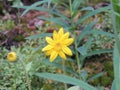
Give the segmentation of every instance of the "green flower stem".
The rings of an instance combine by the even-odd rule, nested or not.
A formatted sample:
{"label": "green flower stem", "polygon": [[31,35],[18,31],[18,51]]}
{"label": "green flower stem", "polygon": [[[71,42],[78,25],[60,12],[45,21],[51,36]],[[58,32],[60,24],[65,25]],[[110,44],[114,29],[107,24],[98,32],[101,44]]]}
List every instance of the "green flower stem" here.
{"label": "green flower stem", "polygon": [[72,18],[72,4],[71,0],[69,0],[70,12]]}
{"label": "green flower stem", "polygon": [[[78,70],[79,76],[80,74],[80,66],[81,68],[79,56],[77,49],[77,41],[75,39],[75,53],[77,62]],[[74,33],[74,38],[76,38],[76,33]]]}
{"label": "green flower stem", "polygon": [[18,75],[17,72],[18,69],[16,64],[14,64],[15,68],[14,72],[15,71],[14,77],[15,79],[14,83],[15,81],[14,90],[17,90],[17,81],[16,83],[17,79],[16,81]]}
{"label": "green flower stem", "polygon": [[[65,65],[65,60],[62,60],[63,72],[64,76],[66,74]],[[67,90],[67,86],[65,82],[64,84],[65,90]]]}
{"label": "green flower stem", "polygon": [[70,13],[71,21],[72,30],[74,30],[75,26],[74,24],[74,20],[73,13],[74,13],[72,7],[72,0],[69,0]]}
{"label": "green flower stem", "polygon": [[25,66],[24,62],[21,60],[19,60],[22,65],[24,70],[25,70],[26,81],[28,86],[28,90],[32,90],[31,87],[31,83],[27,72]]}

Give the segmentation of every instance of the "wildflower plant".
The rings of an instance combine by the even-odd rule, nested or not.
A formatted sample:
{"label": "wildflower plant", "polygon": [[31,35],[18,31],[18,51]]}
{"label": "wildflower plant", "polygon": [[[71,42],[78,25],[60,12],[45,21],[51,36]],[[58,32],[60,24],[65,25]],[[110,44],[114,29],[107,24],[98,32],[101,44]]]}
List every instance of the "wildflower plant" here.
{"label": "wildflower plant", "polygon": [[46,37],[46,42],[47,40],[48,45],[41,50],[44,51],[45,51],[47,56],[50,56],[50,60],[51,62],[54,61],[54,58],[55,60],[58,55],[63,59],[66,60],[66,55],[72,56],[72,51],[67,47],[72,44],[74,40],[73,38],[69,38],[70,33],[68,32],[67,31],[64,35],[64,29],[62,28],[60,28],[58,32],[54,31],[53,33],[53,37],[52,38],[50,37]]}
{"label": "wildflower plant", "polygon": [[[73,66],[69,69],[66,67],[64,67],[64,70],[71,72],[72,72],[72,75],[70,76],[65,75],[65,72],[64,75],[47,73],[38,73],[40,72],[35,73],[36,76],[49,79],[74,85],[76,85],[85,90],[97,90],[96,88],[88,84],[86,77],[85,77],[86,75],[81,76],[81,70],[85,58],[94,55],[104,53],[110,53],[112,52],[111,48],[110,50],[106,49],[93,51],[89,51],[90,48],[94,39],[92,36],[93,34],[97,35],[101,34],[102,35],[111,36],[109,37],[114,37],[114,35],[110,33],[102,31],[98,31],[93,29],[94,26],[97,22],[97,20],[96,20],[92,22],[87,25],[83,25],[85,26],[83,30],[78,35],[78,32],[76,36],[76,30],[78,27],[79,29],[81,25],[80,24],[82,23],[90,17],[91,17],[101,12],[106,11],[111,8],[110,7],[110,6],[100,8],[96,10],[94,10],[81,17],[81,16],[76,20],[74,20],[78,14],[79,10],[81,9],[81,11],[88,10],[89,12],[89,7],[80,9],[82,8],[79,7],[81,3],[84,0],[68,0],[69,2],[69,4],[64,3],[62,6],[65,6],[65,8],[69,9],[70,13],[70,17],[68,17],[60,13],[60,11],[56,9],[57,4],[59,0],[56,0],[57,3],[56,3],[52,5],[51,4],[53,0],[44,0],[37,2],[30,6],[18,6],[18,8],[22,8],[26,9],[23,13],[22,15],[26,14],[29,10],[39,10],[43,11],[48,12],[51,16],[47,18],[45,17],[38,17],[41,19],[56,23],[60,26],[64,27],[66,30],[66,28],[71,32],[72,32],[75,39],[75,40],[72,39],[74,38],[69,38],[69,32],[68,32],[64,34],[64,31],[62,27],[58,32],[56,31],[53,32],[53,36],[50,33],[44,33],[29,37],[27,38],[33,39],[46,36],[46,40],[48,44],[48,45],[41,50],[47,54],[45,55],[50,56],[50,60],[52,63],[53,61],[52,65],[57,64],[53,62],[59,55],[62,59],[65,59],[61,61],[63,61],[66,59],[66,55],[70,56],[72,55],[72,51],[74,51],[74,59],[70,58],[71,60],[71,64],[75,63],[76,64],[77,62],[77,66],[75,66],[71,65]],[[90,77],[88,81],[93,79],[94,78],[98,77],[103,75],[104,74],[99,74],[96,76]],[[67,47],[73,43],[74,42],[74,47],[71,52],[71,50]],[[87,42],[86,40],[85,44],[81,43],[82,41],[86,36],[87,38]],[[44,4],[48,3],[48,8],[44,7]],[[58,64],[55,66],[59,68]],[[44,61],[48,60],[49,59],[44,59]],[[52,39],[51,37],[47,37],[50,36],[52,36]],[[75,68],[77,67],[77,71]],[[38,6],[41,5],[41,7]],[[49,64],[51,64],[50,62]],[[83,46],[80,46],[81,45]],[[74,77],[71,77],[72,76]],[[83,78],[85,79],[82,79]],[[87,82],[84,82],[85,81]]]}

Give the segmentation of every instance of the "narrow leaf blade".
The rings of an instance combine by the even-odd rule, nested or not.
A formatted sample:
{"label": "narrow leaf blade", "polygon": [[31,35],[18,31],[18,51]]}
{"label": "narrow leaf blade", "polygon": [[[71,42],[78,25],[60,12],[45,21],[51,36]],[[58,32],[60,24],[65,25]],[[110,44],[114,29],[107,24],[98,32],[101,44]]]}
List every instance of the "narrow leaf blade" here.
{"label": "narrow leaf blade", "polygon": [[75,78],[72,78],[72,77],[60,74],[56,74],[46,73],[36,73],[35,75],[39,77],[50,79],[60,82],[61,82],[65,83],[79,86],[84,89],[87,90],[97,90],[95,88],[88,84],[82,81]]}

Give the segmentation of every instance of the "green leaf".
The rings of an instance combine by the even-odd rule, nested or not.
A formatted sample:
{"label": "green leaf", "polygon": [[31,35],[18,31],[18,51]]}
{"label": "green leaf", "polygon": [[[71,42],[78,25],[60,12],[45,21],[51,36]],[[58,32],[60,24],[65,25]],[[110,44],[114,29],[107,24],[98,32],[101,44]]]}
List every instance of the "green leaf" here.
{"label": "green leaf", "polygon": [[87,55],[87,48],[86,50],[85,46],[80,46],[82,47],[77,48],[77,50],[80,54],[84,56],[85,55]]}
{"label": "green leaf", "polygon": [[114,51],[111,49],[103,49],[99,50],[95,50],[90,52],[86,55],[86,57],[99,54],[106,53],[112,53]]}
{"label": "green leaf", "polygon": [[25,67],[27,72],[31,69],[32,63],[32,62],[29,63],[25,66],[27,67]]}
{"label": "green leaf", "polygon": [[44,34],[39,34],[27,37],[26,39],[35,39],[48,36],[52,36],[52,33],[42,33]]}
{"label": "green leaf", "polygon": [[115,80],[113,80],[111,90],[115,90]]}
{"label": "green leaf", "polygon": [[79,90],[81,88],[78,86],[73,86],[67,89],[68,90]]}
{"label": "green leaf", "polygon": [[96,30],[94,29],[90,31],[89,34],[95,34],[95,35],[99,34],[107,36],[113,38],[115,37],[115,35],[111,33],[100,30]]}
{"label": "green leaf", "polygon": [[90,49],[92,42],[93,38],[89,38],[86,43],[82,46],[78,47],[77,50],[80,54],[84,56],[87,55],[89,49]]}
{"label": "green leaf", "polygon": [[118,50],[118,47],[115,43],[114,47],[113,58],[114,72],[114,80],[115,86],[115,90],[119,90],[120,88],[120,54]]}
{"label": "green leaf", "polygon": [[13,0],[13,4],[12,7],[19,6],[23,6],[23,2],[22,4],[21,0],[15,0],[14,2]]}
{"label": "green leaf", "polygon": [[59,25],[63,26],[64,27],[69,27],[69,25],[61,20],[61,18],[51,18],[39,17],[41,19],[45,20],[56,23]]}
{"label": "green leaf", "polygon": [[99,73],[93,76],[87,80],[87,82],[91,81],[104,75],[104,72],[100,72],[102,73]]}
{"label": "green leaf", "polygon": [[95,90],[97,89],[92,86],[78,79],[68,76],[60,74],[56,74],[46,73],[36,73],[35,75],[39,77],[50,79],[60,82],[61,82],[65,83],[79,86],[84,89],[87,90]]}
{"label": "green leaf", "polygon": [[80,75],[83,81],[87,81],[86,80],[88,76],[88,74],[86,70],[83,70],[79,73],[82,73]]}
{"label": "green leaf", "polygon": [[85,15],[79,19],[78,20],[76,24],[77,25],[81,23],[90,17],[91,17],[101,12],[108,11],[106,10],[110,9],[110,6],[105,6],[107,7],[103,7],[93,11]]}
{"label": "green leaf", "polygon": [[78,7],[79,9],[81,2],[84,0],[74,0],[72,6],[72,11],[77,10],[78,10]]}
{"label": "green leaf", "polygon": [[94,8],[92,7],[85,7],[80,10],[82,11],[87,11],[85,10],[89,11],[88,10],[94,11]]}
{"label": "green leaf", "polygon": [[[53,62],[52,64],[48,59],[45,60],[41,62],[47,65],[52,66],[53,66],[62,70],[63,68],[63,66],[61,64]],[[70,68],[69,67],[65,67],[65,71],[71,73],[72,74],[76,77],[78,77],[78,74]]]}
{"label": "green leaf", "polygon": [[[24,15],[33,8],[37,6],[48,2],[48,0],[42,0],[44,1],[39,1],[33,4],[26,9],[22,14],[22,17]],[[17,7],[17,6],[16,5],[16,7]]]}
{"label": "green leaf", "polygon": [[97,22],[98,21],[93,21],[95,22],[92,22],[85,27],[83,31],[82,29],[82,32],[78,35],[77,40],[78,43],[76,44],[79,44],[83,38],[87,35],[92,28]]}
{"label": "green leaf", "polygon": [[98,86],[97,89],[100,90],[106,90],[103,88],[106,88],[102,86]]}
{"label": "green leaf", "polygon": [[[47,12],[53,15],[59,16],[60,17],[65,20],[69,20],[67,21],[71,20],[67,17],[61,14],[59,11],[51,9],[48,9],[44,7],[33,7],[29,10],[37,10]],[[27,9],[30,7],[28,6],[16,6],[16,8],[20,8]]]}

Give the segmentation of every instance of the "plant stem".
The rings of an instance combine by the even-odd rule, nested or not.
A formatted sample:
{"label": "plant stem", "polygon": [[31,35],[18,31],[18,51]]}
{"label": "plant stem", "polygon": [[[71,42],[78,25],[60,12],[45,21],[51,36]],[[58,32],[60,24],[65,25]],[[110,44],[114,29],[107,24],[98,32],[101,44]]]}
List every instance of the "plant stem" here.
{"label": "plant stem", "polygon": [[72,4],[71,0],[69,0],[70,12],[72,18]]}
{"label": "plant stem", "polygon": [[70,12],[71,22],[72,30],[74,30],[75,26],[74,25],[74,21],[73,12],[74,14],[72,7],[72,1],[70,0],[69,1]]}
{"label": "plant stem", "polygon": [[14,67],[15,66],[14,72],[15,71],[14,77],[15,79],[14,84],[15,82],[14,86],[14,90],[16,90],[17,84],[16,80],[17,82],[17,75],[18,77],[17,72],[18,68],[17,70],[17,65],[15,63]]}
{"label": "plant stem", "polygon": [[[77,62],[78,70],[79,76],[80,74],[80,69],[81,65],[80,64],[79,55],[77,49],[77,40],[75,40],[75,53]],[[74,34],[74,38],[76,38],[76,34]]]}
{"label": "plant stem", "polygon": [[31,83],[27,72],[25,66],[24,62],[21,60],[20,61],[22,65],[24,70],[25,70],[26,82],[28,86],[28,90],[32,90],[31,87]]}
{"label": "plant stem", "polygon": [[[62,60],[63,72],[64,76],[66,74],[65,67],[65,60]],[[67,90],[67,86],[65,82],[64,84],[65,90]]]}

